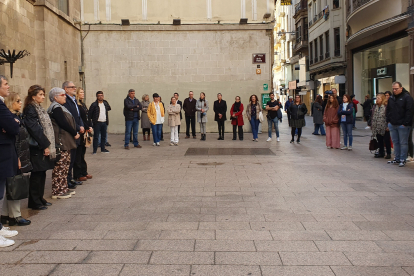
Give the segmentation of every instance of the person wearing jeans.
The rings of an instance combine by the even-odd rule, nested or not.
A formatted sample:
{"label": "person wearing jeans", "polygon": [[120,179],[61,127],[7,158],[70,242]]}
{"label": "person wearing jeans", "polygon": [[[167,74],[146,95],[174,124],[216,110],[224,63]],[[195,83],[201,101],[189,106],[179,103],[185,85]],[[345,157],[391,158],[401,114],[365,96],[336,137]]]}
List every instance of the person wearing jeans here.
{"label": "person wearing jeans", "polygon": [[153,102],[151,102],[148,108],[147,114],[150,121],[153,134],[153,146],[160,146],[161,134],[162,129],[162,125],[164,122],[164,109],[163,105],[160,101],[160,97],[157,93],[153,93]]}
{"label": "person wearing jeans", "polygon": [[93,145],[93,154],[96,154],[98,146],[98,136],[101,135],[101,141],[100,145],[102,153],[109,153],[109,151],[105,148],[106,144],[102,142],[107,140],[107,127],[109,122],[108,113],[111,109],[107,101],[104,100],[104,96],[102,91],[98,91],[96,94],[97,100],[93,103],[91,105],[89,109],[89,117],[93,123],[94,134]]}
{"label": "person wearing jeans", "polygon": [[259,122],[259,115],[261,111],[262,113],[262,109],[258,101],[258,99],[256,95],[251,95],[249,100],[249,104],[247,105],[246,112],[247,117],[250,122],[252,129],[253,137],[253,141],[258,142],[258,132],[260,120]]}
{"label": "person wearing jeans", "polygon": [[142,106],[138,99],[135,98],[135,89],[130,89],[127,96],[124,101],[124,112],[126,129],[125,130],[124,148],[129,150],[129,143],[132,129],[133,133],[133,142],[135,148],[141,148],[138,141],[137,134],[138,136],[138,131],[140,116],[139,111],[142,110]]}
{"label": "person wearing jeans", "polygon": [[273,91],[269,95],[271,100],[267,102],[266,106],[266,110],[268,111],[267,117],[268,123],[268,137],[267,142],[271,141],[272,139],[272,127],[274,124],[277,140],[278,141],[280,141],[279,138],[278,119],[279,121],[278,112],[280,108],[280,103],[277,99],[276,101],[275,98]]}
{"label": "person wearing jeans", "polygon": [[[343,101],[340,105],[338,111],[338,115],[341,125],[343,131],[344,141],[344,147],[341,148],[341,150],[352,150],[352,146],[353,138],[352,134],[353,124],[353,111],[354,107],[350,97],[349,95],[345,94],[343,97]],[[348,142],[349,140],[349,144],[348,146]]]}
{"label": "person wearing jeans", "polygon": [[322,96],[318,95],[312,106],[312,113],[314,125],[314,130],[313,135],[319,135],[319,129],[321,133],[321,135],[325,136],[326,135],[323,123],[323,112],[324,114]]}

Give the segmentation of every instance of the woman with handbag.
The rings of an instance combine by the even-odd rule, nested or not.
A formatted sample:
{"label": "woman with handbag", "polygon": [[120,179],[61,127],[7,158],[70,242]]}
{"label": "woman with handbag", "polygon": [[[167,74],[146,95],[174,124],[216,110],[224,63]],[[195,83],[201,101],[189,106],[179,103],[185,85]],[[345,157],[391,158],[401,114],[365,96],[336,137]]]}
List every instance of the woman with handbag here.
{"label": "woman with handbag", "polygon": [[[23,218],[21,214],[20,205],[20,200],[28,197],[28,186],[29,182],[24,178],[23,173],[29,173],[32,169],[32,165],[30,161],[29,138],[28,134],[23,122],[21,114],[22,102],[19,94],[11,92],[4,102],[15,118],[21,122],[20,127],[19,135],[16,136],[16,142],[15,144],[19,162],[19,169],[15,177],[16,181],[12,183],[14,189],[10,189],[10,186],[7,186],[9,190],[5,192],[7,196],[4,197],[3,206],[1,216],[1,223],[4,224],[8,223],[10,227],[15,225],[24,226],[28,225],[32,222]],[[20,176],[21,181],[22,182],[18,182],[16,177]],[[12,198],[20,198],[19,200],[15,200]]]}
{"label": "woman with handbag", "polygon": [[52,121],[55,137],[55,143],[60,146],[60,158],[56,163],[52,173],[52,199],[66,199],[75,194],[75,191],[70,191],[68,187],[67,179],[70,163],[71,154],[70,153],[71,150],[77,148],[76,141],[81,135],[76,131],[76,122],[69,110],[67,110],[65,106],[62,105],[66,103],[66,97],[65,90],[55,87],[49,93],[49,97],[51,104],[47,111]]}
{"label": "woman with handbag", "polygon": [[89,175],[87,169],[87,164],[85,158],[86,148],[90,146],[91,142],[91,137],[93,130],[92,126],[92,122],[89,118],[88,109],[84,102],[85,94],[83,89],[79,87],[76,93],[76,100],[78,105],[79,113],[84,125],[85,133],[80,134],[80,145],[77,147],[76,158],[74,165],[73,170],[74,177],[76,181],[87,181],[88,179],[92,179],[92,175]]}
{"label": "woman with handbag", "polygon": [[[343,103],[339,105],[338,114],[343,132],[344,140],[344,147],[341,148],[341,150],[346,150],[351,151],[352,149],[353,135],[352,137],[353,121],[353,112],[354,108],[353,104],[349,95],[345,94],[343,97]],[[349,142],[349,148],[348,145],[348,140]]]}
{"label": "woman with handbag", "polygon": [[200,129],[201,139],[199,140],[206,141],[206,124],[208,120],[207,119],[207,112],[209,109],[209,104],[207,100],[205,98],[205,94],[206,93],[202,92],[200,94],[200,98],[198,99],[196,103],[197,117],[197,121],[200,125]]}
{"label": "woman with handbag", "polygon": [[46,171],[54,168],[54,161],[56,157],[56,149],[54,131],[50,118],[45,110],[41,105],[45,98],[45,89],[38,85],[32,85],[28,91],[28,95],[25,100],[24,103],[23,115],[26,128],[29,134],[30,158],[33,167],[30,178],[28,207],[37,210],[44,210],[52,204],[44,200],[44,192],[46,177]]}
{"label": "woman with handbag", "polygon": [[290,143],[294,143],[294,137],[297,129],[297,142],[299,145],[300,141],[300,138],[302,133],[302,129],[306,124],[305,119],[305,115],[306,115],[308,111],[306,105],[302,103],[300,95],[296,95],[294,103],[293,103],[289,106],[289,110],[291,117],[291,135],[292,139],[291,139]]}
{"label": "woman with handbag", "polygon": [[261,112],[262,112],[262,108],[259,103],[256,95],[251,95],[249,101],[249,103],[246,109],[246,115],[251,125],[253,136],[253,141],[258,142],[258,133],[260,120],[259,120]]}
{"label": "woman with handbag", "polygon": [[386,110],[387,102],[386,98],[384,94],[378,94],[376,100],[376,104],[373,109],[371,120],[372,135],[375,136],[378,142],[377,146],[379,149],[379,154],[374,156],[377,158],[385,158],[384,143],[386,146],[387,156],[391,156],[391,148],[389,143],[385,143],[385,139],[390,139],[388,127],[386,120]]}
{"label": "woman with handbag", "polygon": [[326,145],[329,150],[333,148],[338,149],[340,148],[340,133],[338,112],[339,106],[337,99],[333,95],[329,95],[329,97],[325,109],[323,117],[323,121],[325,122],[326,128]]}
{"label": "woman with handbag", "polygon": [[225,100],[222,100],[222,94],[218,92],[217,96],[218,100],[217,99],[214,103],[213,109],[215,114],[215,121],[217,122],[218,126],[219,138],[216,140],[224,140],[224,133],[225,129],[224,125],[226,120],[227,105]]}
{"label": "woman with handbag", "polygon": [[242,102],[241,104],[241,99],[238,95],[237,97],[236,95],[235,102],[232,106],[230,111],[231,119],[231,123],[233,126],[233,139],[231,140],[237,140],[237,128],[238,130],[239,140],[243,140],[243,127],[244,123],[242,114],[244,109]]}

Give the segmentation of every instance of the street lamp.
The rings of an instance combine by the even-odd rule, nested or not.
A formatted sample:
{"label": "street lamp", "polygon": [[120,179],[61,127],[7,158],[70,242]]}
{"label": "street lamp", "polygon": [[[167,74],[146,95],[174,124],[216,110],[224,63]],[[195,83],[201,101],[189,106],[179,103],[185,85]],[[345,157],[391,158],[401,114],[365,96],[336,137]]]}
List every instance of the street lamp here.
{"label": "street lamp", "polygon": [[10,63],[10,65],[11,79],[13,76],[13,65],[17,60],[30,55],[30,54],[27,50],[19,51],[16,55],[16,51],[14,49],[12,53],[8,50],[7,54],[4,49],[1,49],[0,52],[0,57],[4,58],[6,60],[2,60],[1,59],[0,64],[5,63]]}

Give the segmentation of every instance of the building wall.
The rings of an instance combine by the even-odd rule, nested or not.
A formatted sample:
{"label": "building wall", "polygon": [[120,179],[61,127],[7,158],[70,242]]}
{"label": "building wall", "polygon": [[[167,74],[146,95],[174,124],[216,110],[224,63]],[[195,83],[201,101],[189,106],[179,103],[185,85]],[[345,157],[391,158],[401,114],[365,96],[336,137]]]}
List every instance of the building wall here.
{"label": "building wall", "polygon": [[[223,93],[223,99],[227,101],[229,111],[236,95],[241,96],[242,102],[247,107],[249,95],[264,93],[263,84],[268,84],[271,90],[271,74],[272,36],[273,26],[268,24],[240,26],[239,24],[226,26],[158,26],[158,30],[151,26],[92,26],[90,32],[85,40],[86,81],[87,87],[87,102],[91,103],[95,98],[96,91],[102,90],[111,106],[109,131],[115,133],[124,133],[123,101],[129,89],[134,87],[138,100],[145,94],[159,93],[167,106],[174,92],[179,92],[181,101],[187,97],[190,90],[194,91],[195,97],[199,97],[200,92],[205,92],[210,105],[210,110],[207,117],[209,121],[206,130],[216,132],[217,128],[214,120],[213,103],[216,99],[217,93]],[[261,75],[256,74],[257,65],[252,63],[252,57],[253,53],[265,53],[267,59],[266,64],[261,64]],[[230,131],[230,122],[228,121],[227,130]],[[163,128],[168,131],[167,122]]]}

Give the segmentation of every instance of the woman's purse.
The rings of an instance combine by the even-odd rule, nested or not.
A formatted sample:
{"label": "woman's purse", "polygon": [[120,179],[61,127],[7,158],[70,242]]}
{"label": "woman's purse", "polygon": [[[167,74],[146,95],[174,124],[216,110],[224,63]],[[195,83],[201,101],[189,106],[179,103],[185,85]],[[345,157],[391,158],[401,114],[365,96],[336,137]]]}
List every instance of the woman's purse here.
{"label": "woman's purse", "polygon": [[372,136],[370,141],[369,144],[369,150],[372,151],[376,151],[378,148],[378,143],[377,139],[373,136]]}
{"label": "woman's purse", "polygon": [[90,147],[92,143],[92,139],[89,133],[89,132],[85,134],[84,137],[84,145],[86,148]]}
{"label": "woman's purse", "polygon": [[6,183],[6,195],[8,200],[19,200],[28,198],[29,194],[29,187],[30,179],[28,174],[24,175],[25,174],[22,174],[7,178]]}
{"label": "woman's purse", "polygon": [[262,123],[264,119],[263,116],[263,114],[260,110],[259,115],[259,119],[260,123]]}

